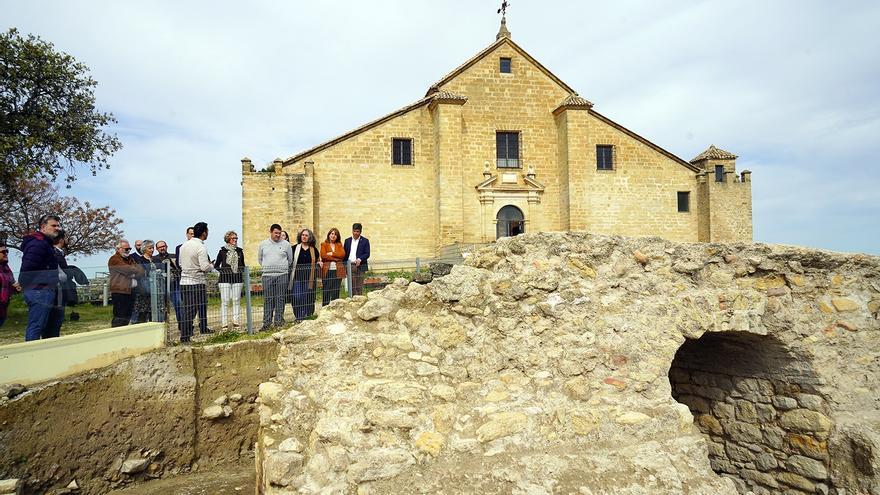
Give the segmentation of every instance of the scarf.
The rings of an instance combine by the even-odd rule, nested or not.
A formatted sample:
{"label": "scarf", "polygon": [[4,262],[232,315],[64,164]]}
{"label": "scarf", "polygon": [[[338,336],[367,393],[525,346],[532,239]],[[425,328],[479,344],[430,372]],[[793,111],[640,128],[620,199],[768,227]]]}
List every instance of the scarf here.
{"label": "scarf", "polygon": [[239,255],[236,246],[227,243],[224,247],[227,251],[227,262],[230,266],[233,273],[239,273]]}

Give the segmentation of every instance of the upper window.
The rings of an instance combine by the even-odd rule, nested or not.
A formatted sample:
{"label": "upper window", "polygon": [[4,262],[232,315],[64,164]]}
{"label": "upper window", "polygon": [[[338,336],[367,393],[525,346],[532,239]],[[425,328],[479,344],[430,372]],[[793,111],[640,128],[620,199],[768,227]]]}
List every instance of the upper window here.
{"label": "upper window", "polygon": [[404,138],[393,138],[392,143],[392,164],[397,165],[412,165],[412,139]]}
{"label": "upper window", "polygon": [[511,73],[512,62],[511,58],[500,58],[500,72],[503,73]]}
{"label": "upper window", "polygon": [[725,178],[724,169],[723,165],[716,165],[715,168],[715,181],[718,182],[725,182]]}
{"label": "upper window", "polygon": [[678,191],[677,194],[678,212],[689,212],[689,191]]}
{"label": "upper window", "polygon": [[520,168],[519,151],[519,132],[496,132],[496,163],[498,168]]}
{"label": "upper window", "polygon": [[597,169],[600,170],[614,170],[613,157],[613,145],[596,145]]}

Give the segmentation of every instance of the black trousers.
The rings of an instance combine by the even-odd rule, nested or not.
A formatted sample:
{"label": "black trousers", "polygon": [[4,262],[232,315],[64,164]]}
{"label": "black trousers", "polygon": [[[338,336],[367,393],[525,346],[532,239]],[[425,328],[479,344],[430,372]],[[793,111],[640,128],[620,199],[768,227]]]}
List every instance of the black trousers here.
{"label": "black trousers", "polygon": [[[205,284],[199,284],[195,285],[181,285],[181,319],[179,326],[181,342],[189,342],[193,334],[193,323],[197,312],[201,314],[202,308],[206,308],[207,297]],[[200,323],[204,322],[204,326],[200,325],[200,331],[204,333],[206,326],[206,316]]]}
{"label": "black trousers", "polygon": [[133,307],[134,297],[132,294],[118,293],[112,293],[113,315],[111,327],[125,326],[129,324]]}
{"label": "black trousers", "polygon": [[322,290],[322,306],[327,306],[330,302],[339,298],[341,279],[338,275],[336,270],[329,270],[323,279]]}

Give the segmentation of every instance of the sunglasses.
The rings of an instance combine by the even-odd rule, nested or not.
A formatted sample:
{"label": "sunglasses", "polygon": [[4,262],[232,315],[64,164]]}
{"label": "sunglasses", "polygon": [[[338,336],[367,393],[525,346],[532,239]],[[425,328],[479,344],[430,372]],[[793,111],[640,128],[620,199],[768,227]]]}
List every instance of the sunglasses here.
{"label": "sunglasses", "polygon": [[131,251],[133,249],[129,247],[130,248],[124,248],[123,250],[127,252]]}

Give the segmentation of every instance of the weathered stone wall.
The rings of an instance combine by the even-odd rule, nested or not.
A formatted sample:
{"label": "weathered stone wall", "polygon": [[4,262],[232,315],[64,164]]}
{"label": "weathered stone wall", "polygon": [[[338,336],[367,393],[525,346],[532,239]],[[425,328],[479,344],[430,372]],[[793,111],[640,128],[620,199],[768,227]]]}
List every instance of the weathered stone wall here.
{"label": "weathered stone wall", "polygon": [[[878,493],[880,411],[880,259],[786,247],[744,244],[680,244],[655,238],[627,238],[574,234],[533,234],[499,240],[427,286],[398,282],[381,291],[328,306],[318,318],[283,332],[277,380],[260,385],[260,431],[257,448],[259,489],[266,494],[334,492],[355,493],[736,493],[736,487],[794,493],[811,489],[833,493]],[[674,398],[690,403],[697,414],[697,425],[689,408]],[[704,435],[706,423],[719,428]]]}
{"label": "weathered stone wall", "polygon": [[[141,481],[250,460],[255,442],[257,419],[256,397],[258,384],[276,373],[277,342],[268,340],[196,348],[180,347],[157,351],[136,357],[101,370],[38,386],[0,404],[0,479],[15,478],[24,480],[24,493],[45,493],[64,488],[74,479],[84,494],[106,493],[110,489]],[[203,414],[213,405],[220,405],[221,415],[210,419]]]}
{"label": "weathered stone wall", "polygon": [[830,477],[828,440],[832,424],[827,403],[817,390],[820,382],[803,357],[789,354],[783,344],[770,337],[733,332],[720,334],[707,334],[697,340],[689,340],[678,352],[670,371],[673,396],[690,408],[701,431],[710,438],[709,455],[713,470],[732,477],[742,494],[750,490],[756,494],[776,493],[785,490],[789,493],[828,493]]}
{"label": "weathered stone wall", "polygon": [[[308,174],[303,166],[295,173],[260,172],[242,171],[242,205],[243,217],[241,239],[241,245],[245,254],[245,261],[248,266],[257,266],[257,251],[259,243],[269,237],[269,227],[274,223],[279,223],[292,237],[297,228],[312,227],[314,216],[314,181],[310,170]],[[222,232],[216,234],[222,237]]]}
{"label": "weathered stone wall", "polygon": [[728,174],[728,182],[717,182],[710,176],[706,184],[709,210],[709,242],[751,241],[752,235],[752,219],[751,182],[743,182],[733,181],[732,175]]}

